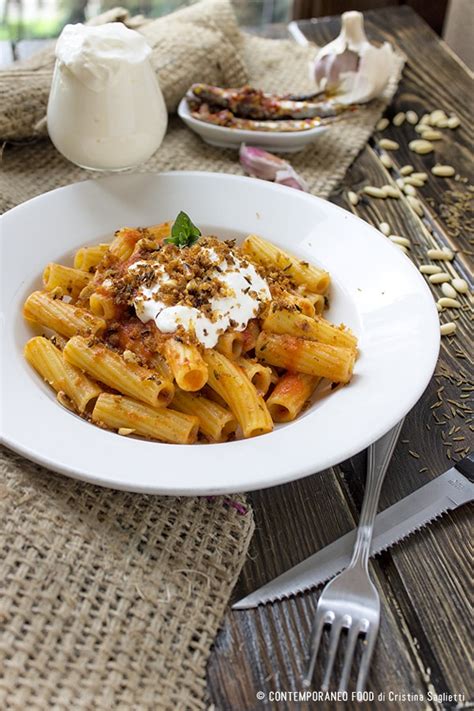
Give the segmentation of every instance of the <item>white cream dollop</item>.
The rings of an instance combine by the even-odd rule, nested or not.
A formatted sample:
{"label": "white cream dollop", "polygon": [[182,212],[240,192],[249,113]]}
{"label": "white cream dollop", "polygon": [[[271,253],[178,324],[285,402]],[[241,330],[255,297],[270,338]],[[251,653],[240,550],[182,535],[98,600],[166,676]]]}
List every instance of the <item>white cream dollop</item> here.
{"label": "white cream dollop", "polygon": [[[209,277],[217,279],[228,287],[229,295],[222,297],[211,298],[209,302],[212,313],[212,319],[198,308],[185,305],[179,303],[169,306],[159,300],[160,287],[172,278],[163,269],[161,265],[156,265],[156,281],[152,286],[140,288],[134,300],[134,305],[137,316],[144,323],[153,320],[161,333],[174,333],[180,325],[188,332],[194,332],[196,338],[207,349],[215,346],[220,335],[230,328],[237,331],[243,331],[251,319],[257,315],[261,304],[271,299],[270,290],[266,281],[257,272],[253,265],[248,263],[244,264],[237,256],[233,254],[233,264],[229,264],[226,259],[220,262],[214,250],[205,248],[212,261],[216,262],[216,269],[210,272]],[[143,261],[131,265],[130,270],[136,269]]]}
{"label": "white cream dollop", "polygon": [[56,57],[72,74],[88,88],[94,91],[99,92],[108,84],[118,79],[120,70],[124,63],[133,65],[145,61],[151,53],[151,49],[142,35],[126,27],[121,23],[115,22],[97,26],[86,26],[80,23],[66,25],[58,39],[56,46]]}

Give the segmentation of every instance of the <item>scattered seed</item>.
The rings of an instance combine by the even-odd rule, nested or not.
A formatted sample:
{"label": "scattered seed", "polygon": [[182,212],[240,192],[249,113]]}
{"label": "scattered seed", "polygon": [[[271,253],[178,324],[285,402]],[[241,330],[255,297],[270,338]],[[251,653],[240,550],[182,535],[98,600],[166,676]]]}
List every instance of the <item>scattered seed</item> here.
{"label": "scattered seed", "polygon": [[386,236],[388,236],[390,233],[391,232],[389,224],[387,222],[383,222],[379,224],[379,230]]}
{"label": "scattered seed", "polygon": [[428,179],[428,174],[425,172],[413,172],[411,176],[412,179],[417,179],[425,181]]}
{"label": "scattered seed", "polygon": [[442,294],[443,293],[446,297],[450,298],[455,299],[457,294],[455,290],[449,283],[445,282],[441,285]]}
{"label": "scattered seed", "polygon": [[425,113],[420,120],[419,124],[424,125],[430,125],[431,117],[432,116],[428,113]]}
{"label": "scattered seed", "polygon": [[381,131],[385,130],[388,126],[389,124],[389,120],[385,117],[384,117],[380,119],[376,125],[376,129],[377,131]]}
{"label": "scattered seed", "polygon": [[457,277],[453,279],[452,279],[451,283],[453,288],[458,292],[461,293],[467,293],[468,291],[468,286],[467,281],[461,278]]}
{"label": "scattered seed", "polygon": [[414,125],[418,123],[418,116],[416,112],[412,110],[410,110],[406,112],[406,119],[409,124]]}
{"label": "scattered seed", "polygon": [[389,239],[394,243],[401,246],[410,247],[411,243],[409,239],[396,235],[389,235]]}
{"label": "scattered seed", "polygon": [[430,153],[434,150],[434,146],[428,141],[423,139],[415,139],[409,143],[409,149],[416,153],[421,155]]}
{"label": "scattered seed", "polygon": [[382,164],[386,169],[390,169],[393,168],[393,162],[391,158],[389,157],[387,153],[382,153],[380,156],[380,160]]}
{"label": "scattered seed", "polygon": [[408,249],[403,245],[398,244],[394,243],[397,248],[401,250],[404,254],[408,254]]}
{"label": "scattered seed", "polygon": [[428,469],[427,467],[426,467],[421,468],[419,469],[419,473],[423,473],[429,470]]}
{"label": "scattered seed", "polygon": [[451,129],[454,129],[460,126],[461,121],[460,120],[457,116],[452,116],[448,119],[447,123],[447,127]]}
{"label": "scattered seed", "polygon": [[415,187],[423,187],[425,182],[423,179],[417,178],[412,176],[404,177],[405,185],[409,185]]}
{"label": "scattered seed", "polygon": [[436,308],[438,312],[442,312],[443,310],[443,309],[437,302],[436,304]]}
{"label": "scattered seed", "polygon": [[394,117],[392,121],[393,125],[397,127],[401,126],[404,123],[406,116],[404,112],[398,112]]}
{"label": "scattered seed", "polygon": [[363,188],[363,192],[368,195],[375,198],[380,198],[384,199],[386,196],[385,192],[384,192],[383,188],[379,188],[374,186],[366,186]]}
{"label": "scattered seed", "polygon": [[446,113],[442,110],[438,109],[439,110],[434,110],[430,115],[430,123],[431,125],[435,125],[440,119],[447,119],[447,117]]}
{"label": "scattered seed", "polygon": [[454,175],[455,171],[454,167],[447,165],[441,165],[437,164],[430,170],[435,176],[440,177],[450,177]]}
{"label": "scattered seed", "polygon": [[400,168],[400,174],[404,176],[411,174],[414,170],[413,166],[406,164]]}
{"label": "scattered seed", "polygon": [[408,450],[409,454],[413,457],[419,460],[420,456],[417,452],[410,450]]}
{"label": "scattered seed", "polygon": [[395,187],[391,185],[385,185],[381,187],[384,192],[386,197],[397,198],[401,197],[400,196],[400,191]]}
{"label": "scattered seed", "polygon": [[123,427],[122,427],[117,430],[119,435],[126,436],[130,435],[131,434],[135,431],[134,429]]}
{"label": "scattered seed", "polygon": [[390,139],[381,139],[379,142],[379,147],[382,149],[387,150],[391,150],[391,151],[399,149],[399,145],[397,142]]}
{"label": "scattered seed", "polygon": [[435,260],[451,261],[455,257],[452,251],[446,248],[444,249],[428,249],[427,254],[428,258]]}
{"label": "scattered seed", "polygon": [[452,441],[454,442],[455,441],[465,441],[465,437],[464,436],[461,436],[457,437],[453,437]]}
{"label": "scattered seed", "polygon": [[407,200],[410,205],[416,214],[421,218],[424,214],[424,209],[422,204],[419,199],[411,195],[407,195]]}
{"label": "scattered seed", "polygon": [[348,198],[351,205],[355,206],[357,205],[359,201],[359,197],[358,196],[355,192],[351,191],[349,191],[348,194]]}
{"label": "scattered seed", "polygon": [[435,273],[428,277],[429,281],[433,284],[439,284],[448,282],[452,279],[451,278],[449,274],[445,272],[437,272],[439,273]]}
{"label": "scattered seed", "polygon": [[427,129],[422,132],[422,137],[424,140],[433,141],[442,140],[442,133],[431,128],[425,128]]}
{"label": "scattered seed", "polygon": [[424,274],[428,275],[432,275],[441,273],[442,270],[440,266],[434,265],[423,264],[419,266],[419,271]]}
{"label": "scattered seed", "polygon": [[439,303],[442,307],[443,308],[461,308],[462,304],[457,300],[452,298],[447,297],[443,297],[439,299],[438,299],[437,303]]}
{"label": "scattered seed", "polygon": [[430,126],[425,124],[419,124],[414,127],[415,132],[422,135],[424,132],[430,128]]}
{"label": "scattered seed", "polygon": [[405,184],[403,188],[403,190],[406,195],[415,196],[417,195],[415,188],[410,184]]}
{"label": "scattered seed", "polygon": [[443,129],[448,127],[448,123],[449,119],[447,118],[440,118],[434,125],[439,128],[443,128]]}
{"label": "scattered seed", "polygon": [[403,188],[405,184],[405,178],[397,178],[395,182],[400,189],[404,189]]}

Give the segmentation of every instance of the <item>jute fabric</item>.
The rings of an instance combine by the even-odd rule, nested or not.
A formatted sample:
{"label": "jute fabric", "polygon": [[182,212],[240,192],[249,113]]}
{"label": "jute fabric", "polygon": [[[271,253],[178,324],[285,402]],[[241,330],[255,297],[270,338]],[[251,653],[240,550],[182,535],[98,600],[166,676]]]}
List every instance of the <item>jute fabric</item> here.
{"label": "jute fabric", "polygon": [[[205,709],[205,665],[233,586],[244,561],[253,526],[251,514],[241,515],[218,500],[171,498],[115,492],[66,479],[3,449],[0,455],[2,482],[0,491],[2,544],[0,556],[0,707],[8,709]],[[148,36],[160,37],[153,58],[171,110],[190,82],[200,80],[235,86],[246,81],[271,91],[309,91],[308,65],[315,47],[300,47],[289,41],[267,40],[239,33],[227,0],[207,0],[166,19],[165,38],[158,23],[129,17],[124,10],[112,10],[105,19],[122,19]],[[37,125],[45,110],[53,60],[50,48],[25,65],[0,74],[0,136],[11,139],[4,145],[0,178],[0,211],[4,211],[46,191],[81,180],[100,177],[72,165],[59,155]],[[366,142],[397,86],[404,60],[400,57],[384,97],[331,127],[312,146],[289,158],[316,195],[328,197]],[[172,115],[162,148],[138,171],[197,170],[242,174],[235,151],[209,147]],[[182,27],[193,27],[207,45],[194,44],[187,67],[184,54],[172,55],[174,42],[183,42]],[[196,70],[205,55],[208,67]],[[157,477],[170,475],[161,470],[157,460]],[[15,99],[5,111],[6,96]],[[216,50],[216,39],[228,46]]]}

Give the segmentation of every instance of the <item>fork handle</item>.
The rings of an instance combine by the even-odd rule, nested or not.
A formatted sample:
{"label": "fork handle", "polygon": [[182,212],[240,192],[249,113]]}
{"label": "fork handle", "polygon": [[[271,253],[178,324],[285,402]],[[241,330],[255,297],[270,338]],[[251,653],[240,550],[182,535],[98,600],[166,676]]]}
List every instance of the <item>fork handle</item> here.
{"label": "fork handle", "polygon": [[353,555],[349,567],[361,566],[367,570],[369,556],[375,518],[377,513],[379,499],[386,472],[403,424],[403,419],[385,435],[370,446],[368,450],[367,476],[366,485]]}

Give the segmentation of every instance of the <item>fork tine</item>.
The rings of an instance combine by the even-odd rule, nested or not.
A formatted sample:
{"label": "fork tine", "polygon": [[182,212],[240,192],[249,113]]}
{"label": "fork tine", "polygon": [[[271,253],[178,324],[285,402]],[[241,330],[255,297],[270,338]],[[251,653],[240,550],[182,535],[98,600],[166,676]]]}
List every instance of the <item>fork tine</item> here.
{"label": "fork tine", "polygon": [[347,691],[347,688],[356,645],[360,632],[359,626],[354,625],[349,628],[348,634],[343,669],[341,675],[339,686],[339,691],[342,692]]}
{"label": "fork tine", "polygon": [[340,636],[343,625],[342,619],[332,625],[330,635],[330,646],[327,664],[323,682],[321,685],[321,691],[328,691],[333,667],[335,659]]}
{"label": "fork tine", "polygon": [[356,691],[362,693],[365,689],[366,681],[371,659],[374,649],[377,636],[378,626],[373,626],[371,625],[367,631],[366,646],[365,650],[364,650],[357,680]]}
{"label": "fork tine", "polygon": [[303,678],[303,686],[308,688],[311,684],[320,643],[323,629],[326,622],[326,614],[317,610],[316,615],[311,634],[310,645],[309,644],[310,656],[306,672]]}

